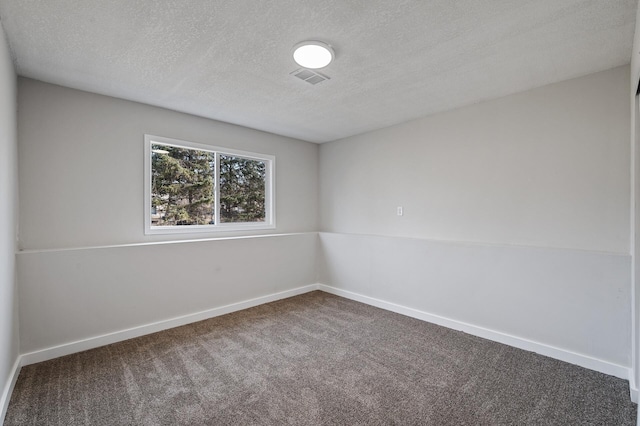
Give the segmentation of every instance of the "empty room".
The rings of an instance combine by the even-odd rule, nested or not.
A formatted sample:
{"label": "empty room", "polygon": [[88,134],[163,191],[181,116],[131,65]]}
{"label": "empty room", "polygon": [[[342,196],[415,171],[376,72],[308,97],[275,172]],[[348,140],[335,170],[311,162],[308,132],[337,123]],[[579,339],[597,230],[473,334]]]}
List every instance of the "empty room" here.
{"label": "empty room", "polygon": [[640,44],[638,0],[289,1],[0,0],[0,425],[530,425],[636,425],[640,372],[640,208],[639,110]]}

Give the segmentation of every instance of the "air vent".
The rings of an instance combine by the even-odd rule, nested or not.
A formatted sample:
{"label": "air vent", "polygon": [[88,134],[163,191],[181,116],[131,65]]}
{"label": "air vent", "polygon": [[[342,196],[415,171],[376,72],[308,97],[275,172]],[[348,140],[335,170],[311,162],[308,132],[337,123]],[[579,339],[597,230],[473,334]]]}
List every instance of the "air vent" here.
{"label": "air vent", "polygon": [[325,75],[308,69],[301,68],[294,71],[290,74],[296,77],[309,83],[314,85],[331,78]]}

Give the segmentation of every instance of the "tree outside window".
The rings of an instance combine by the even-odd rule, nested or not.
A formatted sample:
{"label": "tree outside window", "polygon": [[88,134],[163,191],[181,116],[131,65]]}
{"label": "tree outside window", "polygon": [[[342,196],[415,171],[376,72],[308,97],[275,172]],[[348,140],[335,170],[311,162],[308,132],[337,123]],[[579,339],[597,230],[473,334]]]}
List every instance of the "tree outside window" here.
{"label": "tree outside window", "polygon": [[271,176],[274,158],[263,154],[243,153],[236,151],[219,149],[180,141],[148,136],[144,137],[148,144],[148,176],[146,233],[190,231],[235,229],[263,227],[273,227]]}

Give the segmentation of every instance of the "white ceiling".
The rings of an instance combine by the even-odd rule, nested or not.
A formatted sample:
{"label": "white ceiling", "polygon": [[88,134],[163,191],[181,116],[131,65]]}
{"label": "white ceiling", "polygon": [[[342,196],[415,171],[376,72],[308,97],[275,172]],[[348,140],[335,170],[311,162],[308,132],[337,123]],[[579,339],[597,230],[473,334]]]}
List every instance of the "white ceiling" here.
{"label": "white ceiling", "polygon": [[[20,75],[65,86],[151,104],[314,142],[330,141],[458,107],[626,64],[630,59],[638,0],[233,0],[0,0],[0,15]],[[306,39],[322,40],[334,46],[337,60],[322,71],[332,78],[315,86],[289,75],[297,68],[291,57],[291,46]]]}

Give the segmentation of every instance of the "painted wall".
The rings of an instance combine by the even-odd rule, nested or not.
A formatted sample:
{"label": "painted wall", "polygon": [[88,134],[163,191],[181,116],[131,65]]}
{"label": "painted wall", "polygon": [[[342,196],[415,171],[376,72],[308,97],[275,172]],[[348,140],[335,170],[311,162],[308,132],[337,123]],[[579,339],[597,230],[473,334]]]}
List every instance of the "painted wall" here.
{"label": "painted wall", "polygon": [[[396,237],[331,233],[320,233],[324,262],[319,282],[369,297],[452,320],[444,325],[476,334],[625,378],[630,361],[630,290],[629,281],[630,259],[629,255],[609,254],[580,250],[456,243]],[[460,328],[460,324],[473,325],[472,329]],[[486,329],[496,333],[485,334]],[[531,346],[530,341],[541,344]]]}
{"label": "painted wall", "polygon": [[[304,232],[317,229],[317,145],[146,105],[20,78],[18,97],[20,204],[20,243],[22,249],[36,249],[82,247],[179,239],[211,237],[202,234],[165,236],[144,236],[143,138],[145,133],[276,156],[276,212],[277,230],[264,233]],[[219,236],[243,234],[225,233]]]}
{"label": "painted wall", "polygon": [[20,252],[17,256],[20,288],[21,353],[29,353],[171,319],[298,288],[315,282],[316,232],[275,236],[128,246],[86,249]]}
{"label": "painted wall", "polygon": [[[640,245],[640,236],[637,231],[640,224],[640,208],[638,208],[638,200],[640,200],[640,143],[638,139],[640,132],[638,101],[636,95],[640,77],[640,7],[636,14],[636,24],[630,66],[631,70],[630,83],[631,124],[630,128],[631,132],[630,144],[632,153],[630,157],[632,174],[631,181],[632,186],[631,191],[631,251],[633,259],[632,266],[632,301],[633,305],[632,352],[632,369],[633,373],[631,379],[632,397],[636,403],[638,399],[638,387],[640,383],[640,260],[638,256],[638,249]],[[640,414],[637,422],[640,426]]]}
{"label": "painted wall", "polygon": [[[320,146],[320,174],[321,242],[320,282],[334,287],[502,333],[536,343],[539,347],[586,364],[591,358],[605,370],[627,371],[631,364],[631,322],[629,214],[630,205],[629,138],[629,67],[621,67],[327,144]],[[396,216],[396,206],[404,207],[404,216]]]}
{"label": "painted wall", "polygon": [[[629,139],[628,66],[557,84],[350,138],[321,145],[321,231],[399,236],[442,240],[571,248],[629,254]],[[396,206],[404,206],[404,217],[396,216]]]}
{"label": "painted wall", "polygon": [[[17,255],[18,278],[20,287],[21,353],[29,353],[88,339],[103,343],[101,336],[298,288],[316,282],[318,155],[317,145],[163,109],[19,78],[18,107],[20,198],[20,251]],[[144,236],[143,140],[146,133],[276,156],[276,229],[257,236],[243,236],[242,232],[230,233]]]}
{"label": "painted wall", "polygon": [[14,364],[18,356],[18,332],[17,297],[15,271],[15,259],[17,220],[17,140],[16,95],[17,81],[4,32],[0,23],[0,393],[0,424],[3,420],[4,407],[7,405]]}

